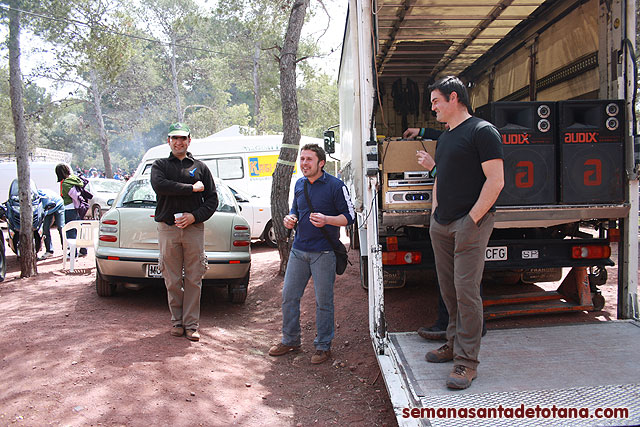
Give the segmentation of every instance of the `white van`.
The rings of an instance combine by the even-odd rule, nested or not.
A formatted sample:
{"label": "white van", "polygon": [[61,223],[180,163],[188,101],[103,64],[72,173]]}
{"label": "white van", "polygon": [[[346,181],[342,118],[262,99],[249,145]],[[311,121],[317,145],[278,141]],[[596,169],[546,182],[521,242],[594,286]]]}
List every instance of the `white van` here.
{"label": "white van", "polygon": [[[282,142],[282,135],[262,135],[256,136],[209,137],[202,139],[193,139],[188,150],[196,158],[206,163],[213,175],[223,179],[234,193],[242,209],[242,216],[250,223],[252,238],[264,240],[271,246],[276,247],[275,236],[272,230],[270,200],[272,179]],[[134,175],[149,174],[153,160],[169,156],[170,146],[166,143],[148,149]],[[323,139],[301,136],[300,147],[306,144],[315,143],[322,146]],[[296,180],[302,175],[296,166],[291,183],[291,195]]]}
{"label": "white van", "polygon": [[[50,189],[59,194],[60,188],[55,172],[55,166],[59,163],[53,162],[29,162],[31,180],[35,183],[38,189]],[[0,203],[4,202],[8,199],[9,189],[13,180],[17,178],[17,164],[14,160],[13,162],[0,162]]]}

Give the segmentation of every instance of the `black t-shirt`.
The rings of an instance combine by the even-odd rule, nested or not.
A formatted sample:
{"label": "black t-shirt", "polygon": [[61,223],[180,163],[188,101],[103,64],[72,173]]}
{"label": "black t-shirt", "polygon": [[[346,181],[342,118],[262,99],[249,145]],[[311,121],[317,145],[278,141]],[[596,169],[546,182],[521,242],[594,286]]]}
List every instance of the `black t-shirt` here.
{"label": "black t-shirt", "polygon": [[481,165],[485,161],[504,158],[500,135],[494,125],[476,117],[471,117],[453,129],[443,132],[438,140],[435,159],[437,167],[437,206],[434,216],[437,222],[441,224],[447,224],[466,215],[477,201],[486,178]]}

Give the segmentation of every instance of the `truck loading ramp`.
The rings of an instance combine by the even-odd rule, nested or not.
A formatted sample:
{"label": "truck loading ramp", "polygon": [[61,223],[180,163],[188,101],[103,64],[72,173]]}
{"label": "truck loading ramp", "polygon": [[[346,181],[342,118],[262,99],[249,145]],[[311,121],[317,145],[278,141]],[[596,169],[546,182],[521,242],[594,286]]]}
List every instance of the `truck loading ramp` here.
{"label": "truck loading ramp", "polygon": [[[589,408],[589,418],[442,418],[422,419],[425,425],[443,426],[554,425],[640,425],[640,364],[637,359],[640,354],[640,323],[633,321],[609,321],[599,323],[496,330],[489,331],[482,341],[478,374],[471,387],[465,390],[450,390],[444,385],[453,363],[427,363],[424,358],[426,352],[439,347],[442,343],[425,341],[415,333],[389,333],[391,348],[399,359],[405,385],[422,408],[496,408],[500,405],[505,408],[534,408],[538,405],[547,408]],[[628,408],[629,418],[596,418],[592,415],[597,408]]]}

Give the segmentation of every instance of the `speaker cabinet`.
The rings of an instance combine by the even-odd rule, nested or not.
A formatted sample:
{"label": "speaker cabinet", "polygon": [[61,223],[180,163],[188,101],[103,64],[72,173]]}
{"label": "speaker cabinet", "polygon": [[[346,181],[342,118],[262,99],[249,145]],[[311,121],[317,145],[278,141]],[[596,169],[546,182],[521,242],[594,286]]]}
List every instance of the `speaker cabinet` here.
{"label": "speaker cabinet", "polygon": [[562,172],[561,191],[561,203],[619,203],[624,201],[624,102],[620,100],[575,100],[558,102],[559,118],[559,137],[561,145],[560,159]]}
{"label": "speaker cabinet", "polygon": [[494,102],[478,108],[475,115],[495,124],[501,134],[504,156],[505,185],[496,203],[497,206],[511,206],[555,204],[557,200],[556,191],[556,138],[557,133],[556,102]]}

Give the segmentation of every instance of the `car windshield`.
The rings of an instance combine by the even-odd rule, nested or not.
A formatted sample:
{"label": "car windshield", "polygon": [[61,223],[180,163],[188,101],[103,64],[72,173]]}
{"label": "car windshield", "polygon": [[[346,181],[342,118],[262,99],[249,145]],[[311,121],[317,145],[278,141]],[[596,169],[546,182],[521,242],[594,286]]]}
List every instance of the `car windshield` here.
{"label": "car windshield", "polygon": [[91,181],[93,191],[100,192],[118,193],[125,183],[124,181],[114,180],[107,180],[97,179]]}
{"label": "car windshield", "polygon": [[[135,206],[156,206],[156,194],[151,185],[149,179],[140,179],[130,183],[121,198],[120,205],[128,207]],[[236,213],[235,201],[233,196],[227,186],[216,180],[216,186],[218,197],[218,205],[217,212]]]}

